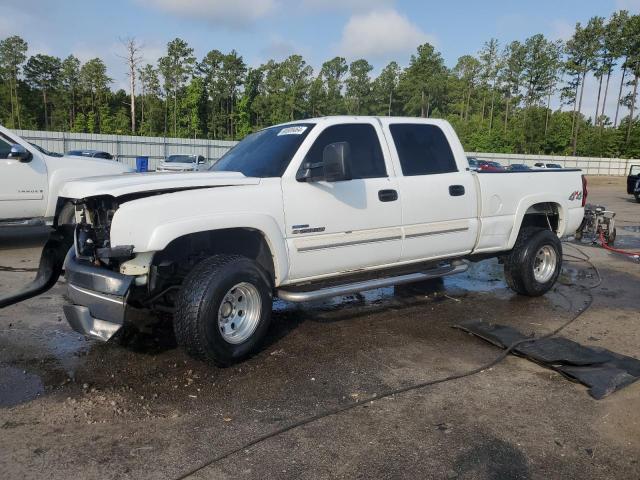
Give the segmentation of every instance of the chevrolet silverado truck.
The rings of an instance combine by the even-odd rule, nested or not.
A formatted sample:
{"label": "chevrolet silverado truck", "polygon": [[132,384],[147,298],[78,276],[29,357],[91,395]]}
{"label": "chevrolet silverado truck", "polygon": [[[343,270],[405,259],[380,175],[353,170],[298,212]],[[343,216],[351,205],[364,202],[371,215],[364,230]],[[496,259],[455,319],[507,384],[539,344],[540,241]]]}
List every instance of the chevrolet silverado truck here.
{"label": "chevrolet silverado truck", "polygon": [[[111,175],[132,170],[124,165],[111,161],[92,158],[80,158],[73,156],[51,156],[43,149],[31,144],[0,125],[0,226],[12,225],[52,225],[58,199],[59,190],[66,181],[96,175]],[[73,208],[67,208],[61,218],[69,221],[73,219]]]}
{"label": "chevrolet silverado truck", "polygon": [[[60,255],[70,243],[64,266],[69,302],[63,309],[73,329],[105,342],[124,327],[140,327],[132,319],[137,310],[172,318],[176,339],[191,355],[219,365],[229,365],[256,351],[269,326],[274,296],[289,302],[303,302],[465,272],[470,262],[498,256],[502,261],[507,284],[520,295],[540,296],[552,288],[560,272],[562,257],[561,236],[572,234],[581,223],[587,186],[578,169],[485,172],[471,171],[462,146],[450,124],[442,120],[383,117],[327,117],[282,124],[250,134],[206,172],[133,174],[73,181],[62,187],[60,209],[74,205],[76,227],[60,232],[50,255]],[[41,277],[55,276],[59,269],[44,272]]]}

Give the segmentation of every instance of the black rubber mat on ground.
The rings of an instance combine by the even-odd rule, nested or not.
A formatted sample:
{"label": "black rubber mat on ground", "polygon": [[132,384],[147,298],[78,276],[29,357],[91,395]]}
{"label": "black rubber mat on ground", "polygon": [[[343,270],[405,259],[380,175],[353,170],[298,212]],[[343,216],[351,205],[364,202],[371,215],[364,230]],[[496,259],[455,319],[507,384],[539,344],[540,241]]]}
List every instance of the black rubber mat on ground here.
{"label": "black rubber mat on ground", "polygon": [[[603,348],[585,346],[571,340],[561,337],[552,337],[524,343],[514,348],[512,353],[530,360],[559,372],[569,379],[579,382],[589,387],[589,394],[596,399],[601,399],[622,388],[640,379],[640,360],[612,352]],[[514,328],[507,326],[491,324],[474,320],[461,323],[453,327],[463,330],[479,337],[501,348],[507,348],[514,343],[532,338],[524,335]]]}

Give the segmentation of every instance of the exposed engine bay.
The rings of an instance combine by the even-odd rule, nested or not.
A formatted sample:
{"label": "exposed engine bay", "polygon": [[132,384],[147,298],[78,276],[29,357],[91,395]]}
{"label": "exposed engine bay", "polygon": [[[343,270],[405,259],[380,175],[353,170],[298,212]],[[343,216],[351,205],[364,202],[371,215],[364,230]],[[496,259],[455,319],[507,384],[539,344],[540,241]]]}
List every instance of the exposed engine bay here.
{"label": "exposed engine bay", "polygon": [[[75,219],[76,225],[74,243],[76,254],[79,259],[95,262],[102,259],[108,266],[110,255],[110,229],[114,214],[119,205],[116,199],[104,196],[91,198],[75,203]],[[129,258],[132,252],[130,250]]]}

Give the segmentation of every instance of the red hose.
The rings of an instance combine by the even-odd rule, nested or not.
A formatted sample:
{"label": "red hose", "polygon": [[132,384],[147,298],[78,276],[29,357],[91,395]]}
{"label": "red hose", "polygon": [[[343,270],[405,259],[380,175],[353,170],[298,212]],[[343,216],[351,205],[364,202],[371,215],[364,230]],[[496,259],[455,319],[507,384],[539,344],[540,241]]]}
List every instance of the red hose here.
{"label": "red hose", "polygon": [[632,252],[614,248],[608,245],[604,238],[604,235],[602,231],[599,231],[599,236],[602,247],[613,252],[633,257],[638,258],[640,257],[640,252]]}

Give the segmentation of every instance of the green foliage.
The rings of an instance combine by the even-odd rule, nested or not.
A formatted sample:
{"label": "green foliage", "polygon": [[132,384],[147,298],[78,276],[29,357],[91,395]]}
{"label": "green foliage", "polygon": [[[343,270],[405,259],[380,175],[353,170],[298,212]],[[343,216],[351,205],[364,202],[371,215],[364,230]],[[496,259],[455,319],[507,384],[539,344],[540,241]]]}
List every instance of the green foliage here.
{"label": "green foliage", "polygon": [[398,83],[401,70],[398,64],[393,60],[383,69],[378,77],[372,82],[372,98],[371,113],[378,115],[392,115],[398,112],[399,108],[399,104],[397,94]]}
{"label": "green foliage", "polygon": [[[20,72],[20,68],[27,58],[26,53],[28,49],[27,43],[20,37],[15,35],[0,41],[0,73],[8,87],[9,101],[10,107],[1,116],[8,119],[8,126],[12,128],[22,128],[20,112],[20,100],[18,84],[18,79]],[[3,96],[3,105],[6,101],[6,97]]]}
{"label": "green foliage", "polygon": [[346,95],[345,101],[347,112],[351,114],[360,115],[366,115],[370,113],[371,105],[371,80],[368,74],[373,70],[373,66],[365,59],[360,59],[351,63],[349,67],[349,76],[346,80]]}
{"label": "green foliage", "polygon": [[408,115],[426,117],[430,116],[432,109],[438,107],[445,112],[445,89],[448,77],[448,73],[441,55],[432,45],[427,43],[418,47],[417,53],[411,56],[410,63],[401,76],[398,89],[404,105],[404,112]]}
{"label": "green foliage", "polygon": [[204,79],[197,77],[187,86],[184,101],[184,110],[188,113],[186,125],[180,125],[184,129],[180,132],[185,136],[193,138],[197,138],[202,136],[206,123],[206,111],[207,103],[206,90],[204,86]]}
{"label": "green foliage", "polygon": [[[495,38],[485,42],[478,53],[461,56],[453,68],[447,68],[440,53],[430,44],[419,45],[405,68],[392,61],[374,76],[374,67],[365,59],[348,60],[338,56],[324,62],[316,73],[301,55],[292,55],[280,61],[271,60],[251,69],[234,49],[227,53],[212,48],[199,62],[187,42],[179,38],[171,40],[157,65],[147,64],[137,70],[136,122],[131,121],[130,96],[123,90],[114,91],[105,63],[97,57],[82,64],[73,54],[63,60],[43,54],[27,57],[27,43],[16,35],[0,41],[0,121],[10,127],[118,134],[128,134],[135,123],[139,134],[225,139],[239,139],[268,125],[324,115],[403,115],[445,118],[452,123],[467,151],[481,151],[602,156],[640,156],[640,125],[637,115],[637,100],[640,71],[640,17],[623,10],[613,13],[608,20],[594,16],[584,25],[578,23],[571,38],[564,44],[539,34],[501,46]],[[598,84],[595,111],[584,113],[586,76],[594,76]],[[604,113],[604,105],[610,95],[617,95],[618,110],[611,120]],[[614,86],[610,81],[617,68],[622,71],[622,83]],[[555,98],[561,99],[563,109],[552,110]]]}

